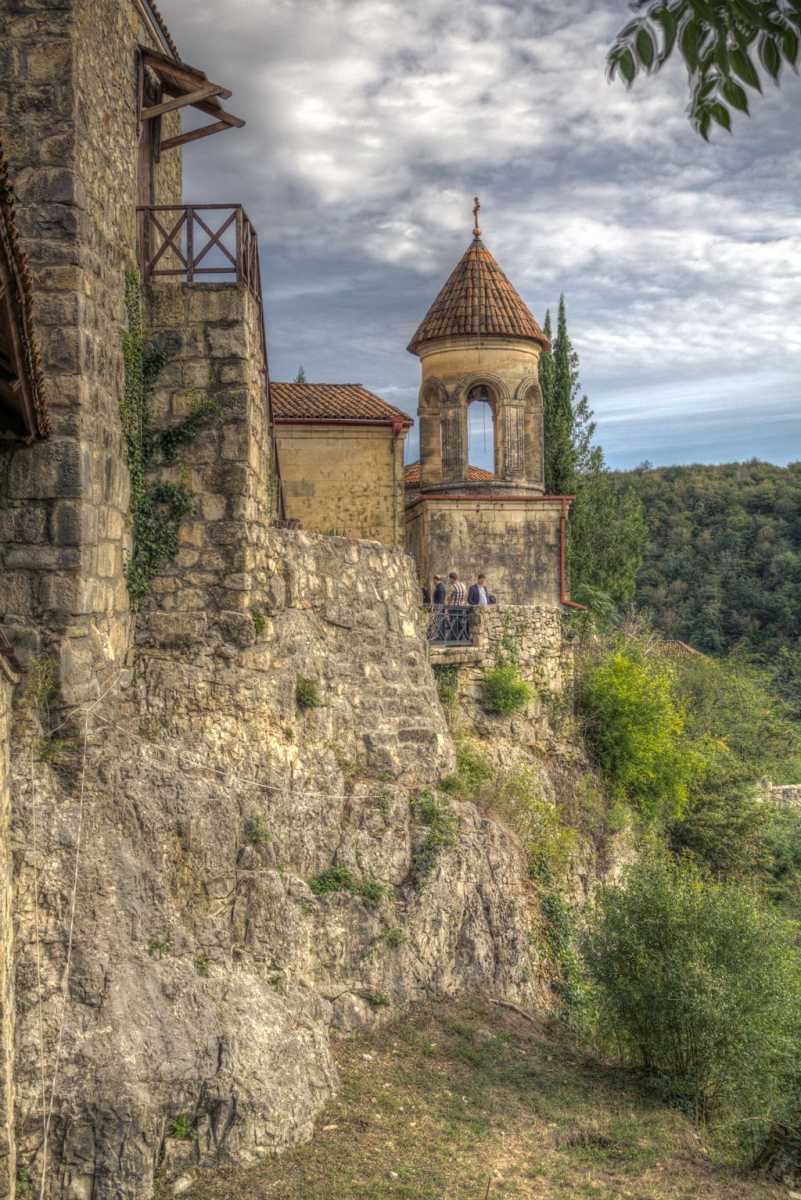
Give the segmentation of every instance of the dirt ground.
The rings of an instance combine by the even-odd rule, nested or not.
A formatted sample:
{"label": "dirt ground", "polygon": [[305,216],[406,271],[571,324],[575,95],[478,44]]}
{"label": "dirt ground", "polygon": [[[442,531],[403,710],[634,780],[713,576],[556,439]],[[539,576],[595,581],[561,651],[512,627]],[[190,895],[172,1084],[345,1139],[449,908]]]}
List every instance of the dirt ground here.
{"label": "dirt ground", "polygon": [[342,1091],[321,1116],[313,1142],[248,1170],[223,1169],[204,1173],[186,1196],[193,1200],[532,1200],[766,1200],[791,1195],[786,1188],[729,1167],[713,1153],[686,1118],[647,1093],[635,1073],[601,1066],[578,1053],[558,1031],[489,1003],[445,1003],[425,1005],[369,1035],[338,1042],[337,1055],[342,1076]]}

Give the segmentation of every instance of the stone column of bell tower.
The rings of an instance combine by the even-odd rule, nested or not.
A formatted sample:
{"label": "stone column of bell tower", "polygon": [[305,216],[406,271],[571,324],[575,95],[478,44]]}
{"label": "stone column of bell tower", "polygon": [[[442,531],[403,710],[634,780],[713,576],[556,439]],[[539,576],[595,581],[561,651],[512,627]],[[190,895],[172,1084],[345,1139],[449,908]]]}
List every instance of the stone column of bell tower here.
{"label": "stone column of bell tower", "polygon": [[[421,485],[407,509],[407,549],[415,557],[422,584],[453,569],[468,582],[479,572],[486,574],[494,594],[509,603],[559,605],[565,591],[560,541],[569,497],[545,497],[542,397],[538,380],[540,354],[550,347],[541,328],[481,239],[476,201],[474,239],[435,300],[407,348],[420,359],[422,376],[418,407],[421,454]],[[468,412],[473,400],[489,401],[494,425],[495,463],[491,478],[468,462]]]}

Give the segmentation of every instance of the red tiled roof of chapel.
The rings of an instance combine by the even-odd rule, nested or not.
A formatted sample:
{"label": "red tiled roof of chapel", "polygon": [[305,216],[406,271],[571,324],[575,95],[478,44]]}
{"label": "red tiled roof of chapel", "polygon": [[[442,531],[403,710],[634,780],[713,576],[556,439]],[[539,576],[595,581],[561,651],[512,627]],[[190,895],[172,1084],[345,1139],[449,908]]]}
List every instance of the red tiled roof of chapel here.
{"label": "red tiled roof of chapel", "polygon": [[[410,488],[419,487],[421,483],[421,462],[417,461],[407,464],[404,470],[404,479],[405,487]],[[470,465],[467,472],[467,480],[471,482],[480,482],[493,481],[495,477],[493,473],[484,469]]]}
{"label": "red tiled roof of chapel", "polygon": [[544,348],[548,348],[548,339],[526,305],[480,238],[476,236],[437,296],[407,347],[414,354],[423,343],[436,338],[458,336],[501,336],[527,338],[536,341]]}
{"label": "red tiled roof of chapel", "polygon": [[346,423],[352,421],[375,421],[392,425],[401,422],[408,428],[413,423],[411,417],[383,400],[359,384],[270,382],[270,393],[273,418],[281,422],[321,420]]}

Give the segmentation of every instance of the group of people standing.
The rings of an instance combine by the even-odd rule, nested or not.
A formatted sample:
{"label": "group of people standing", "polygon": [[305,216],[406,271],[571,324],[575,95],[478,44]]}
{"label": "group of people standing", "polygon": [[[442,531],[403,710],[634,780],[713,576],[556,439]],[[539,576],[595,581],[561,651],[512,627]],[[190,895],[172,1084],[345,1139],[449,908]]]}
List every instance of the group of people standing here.
{"label": "group of people standing", "polygon": [[448,574],[447,581],[440,575],[433,575],[433,592],[429,592],[429,588],[423,587],[423,599],[425,604],[446,605],[453,607],[487,605],[496,604],[496,597],[489,591],[485,575],[480,573],[468,588],[455,571]]}

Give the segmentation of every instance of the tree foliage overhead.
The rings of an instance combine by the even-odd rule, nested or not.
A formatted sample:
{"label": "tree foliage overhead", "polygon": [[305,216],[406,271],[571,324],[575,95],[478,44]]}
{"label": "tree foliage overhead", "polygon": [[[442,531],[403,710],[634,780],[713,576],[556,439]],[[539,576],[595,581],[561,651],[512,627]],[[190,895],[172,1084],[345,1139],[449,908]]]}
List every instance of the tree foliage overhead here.
{"label": "tree foliage overhead", "polygon": [[688,116],[696,129],[707,141],[713,122],[730,131],[732,110],[749,113],[749,89],[761,93],[766,78],[778,84],[785,65],[797,71],[801,25],[801,0],[633,0],[634,17],[619,32],[607,58],[609,79],[619,77],[630,87],[638,73],[655,74],[677,50],[687,66],[689,90]]}

